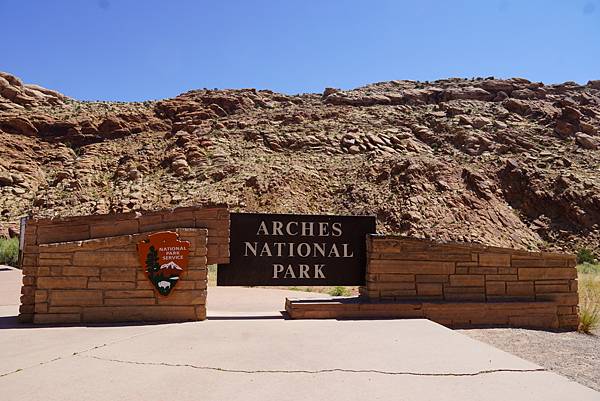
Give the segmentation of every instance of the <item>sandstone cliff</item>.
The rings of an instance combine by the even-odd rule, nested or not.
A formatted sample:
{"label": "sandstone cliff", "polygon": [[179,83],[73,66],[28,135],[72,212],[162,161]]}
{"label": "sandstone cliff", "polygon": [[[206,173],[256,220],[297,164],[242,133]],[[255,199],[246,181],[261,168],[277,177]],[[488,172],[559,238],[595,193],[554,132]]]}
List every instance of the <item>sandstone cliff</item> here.
{"label": "sandstone cliff", "polygon": [[328,88],[321,94],[288,95],[251,89],[190,91],[172,99],[139,103],[81,102],[35,85],[26,85],[12,75],[0,72],[0,225],[14,228],[19,216],[29,213],[46,216],[131,211],[208,203],[227,203],[233,210],[275,212],[377,214],[380,231],[444,240],[473,241],[525,249],[560,249],[570,251],[582,246],[598,248],[600,239],[600,81],[546,85],[522,79],[450,79],[431,82],[397,81],[378,83],[347,91]]}

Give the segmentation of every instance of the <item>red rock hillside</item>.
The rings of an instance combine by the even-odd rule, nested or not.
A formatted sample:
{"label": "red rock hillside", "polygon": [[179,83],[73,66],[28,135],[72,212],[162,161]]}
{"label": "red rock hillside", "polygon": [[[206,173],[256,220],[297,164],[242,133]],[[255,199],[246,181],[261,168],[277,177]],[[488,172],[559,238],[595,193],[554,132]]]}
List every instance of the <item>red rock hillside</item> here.
{"label": "red rock hillside", "polygon": [[120,212],[209,203],[227,203],[233,210],[248,211],[310,213],[377,214],[380,233],[399,233],[442,240],[472,241],[531,250],[548,249],[572,251],[584,246],[598,249],[600,237],[600,81],[546,85],[522,79],[450,79],[431,82],[395,81],[378,83],[347,91],[328,88],[321,94],[286,95],[263,90],[194,90],[171,99],[133,103],[76,101],[52,90],[25,84],[12,75],[0,72],[0,222],[4,235],[15,231],[19,217],[30,213],[43,216]]}

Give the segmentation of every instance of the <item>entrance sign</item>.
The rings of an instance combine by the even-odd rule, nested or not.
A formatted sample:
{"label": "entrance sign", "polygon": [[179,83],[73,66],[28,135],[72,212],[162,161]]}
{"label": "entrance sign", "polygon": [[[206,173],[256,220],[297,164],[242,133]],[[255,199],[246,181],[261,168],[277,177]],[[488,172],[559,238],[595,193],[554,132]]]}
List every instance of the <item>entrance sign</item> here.
{"label": "entrance sign", "polygon": [[217,285],[226,286],[245,286],[330,285],[365,285],[366,259],[366,235],[375,233],[376,225],[375,216],[346,216],[230,213],[230,264],[219,265],[217,273]]}
{"label": "entrance sign", "polygon": [[186,241],[180,241],[176,232],[159,232],[154,234],[149,235],[147,240],[140,242],[137,246],[142,269],[145,273],[147,277],[161,295],[168,296],[172,291],[185,271],[187,272],[190,248],[190,242]]}

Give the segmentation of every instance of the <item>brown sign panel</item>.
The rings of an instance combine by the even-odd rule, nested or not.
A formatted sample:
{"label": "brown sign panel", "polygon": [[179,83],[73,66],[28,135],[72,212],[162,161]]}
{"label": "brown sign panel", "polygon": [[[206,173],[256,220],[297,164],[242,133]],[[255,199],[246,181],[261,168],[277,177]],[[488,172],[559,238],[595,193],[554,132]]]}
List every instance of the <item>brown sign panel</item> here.
{"label": "brown sign panel", "polygon": [[375,233],[376,225],[375,216],[340,216],[273,214],[230,213],[230,263],[218,266],[217,285],[224,286],[258,286],[321,285],[365,285],[366,255],[366,234]]}
{"label": "brown sign panel", "polygon": [[138,243],[137,247],[141,265],[143,270],[147,277],[161,295],[168,296],[172,291],[185,271],[187,272],[190,248],[190,241],[179,241],[177,233],[173,232],[159,232],[148,235],[148,239]]}

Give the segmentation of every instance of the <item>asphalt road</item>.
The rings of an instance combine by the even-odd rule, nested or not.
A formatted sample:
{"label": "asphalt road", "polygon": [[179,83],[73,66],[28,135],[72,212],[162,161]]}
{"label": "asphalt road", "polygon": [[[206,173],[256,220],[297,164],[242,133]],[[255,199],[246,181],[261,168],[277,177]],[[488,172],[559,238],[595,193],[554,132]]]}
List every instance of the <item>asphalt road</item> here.
{"label": "asphalt road", "polygon": [[16,324],[20,272],[0,270],[0,386],[3,400],[166,400],[354,400],[559,400],[600,400],[600,393],[544,370],[538,366],[426,320],[302,320],[296,321],[282,320],[280,313],[286,295],[298,296],[299,292],[240,288],[209,288],[209,317],[207,321],[180,324],[42,327]]}

